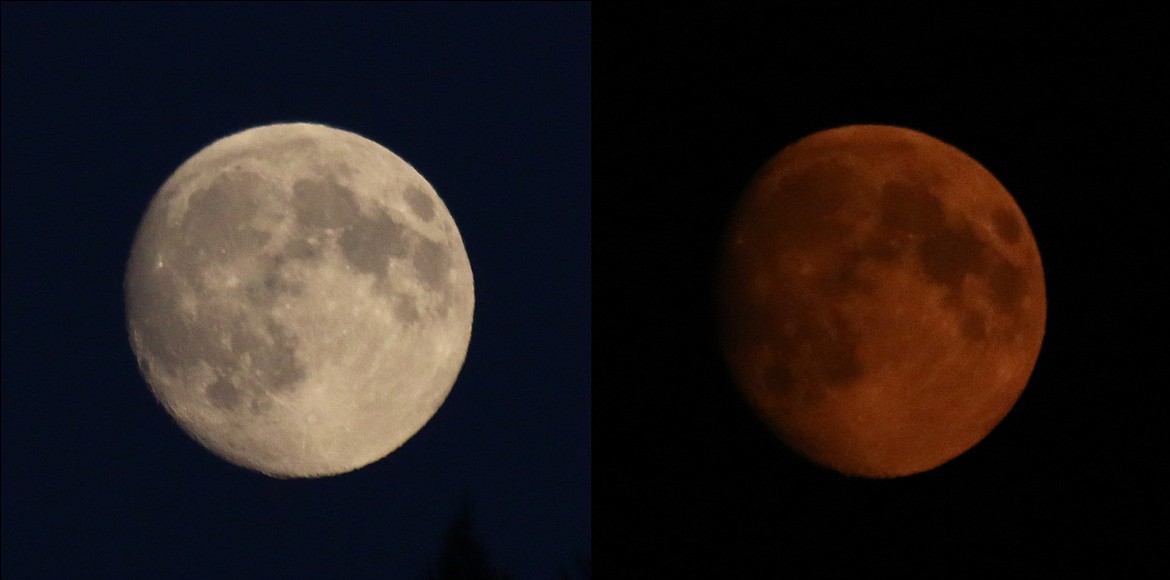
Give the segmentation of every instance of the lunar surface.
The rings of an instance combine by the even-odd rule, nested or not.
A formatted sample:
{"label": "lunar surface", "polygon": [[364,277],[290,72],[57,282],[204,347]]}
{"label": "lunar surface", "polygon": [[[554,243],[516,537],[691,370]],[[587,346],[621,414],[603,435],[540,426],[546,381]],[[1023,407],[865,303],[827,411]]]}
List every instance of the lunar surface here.
{"label": "lunar surface", "polygon": [[157,399],[187,433],[222,459],[277,477],[317,477],[351,471],[387,456],[422,428],[445,400],[463,364],[470,338],[474,296],[471,268],[456,224],[431,185],[413,168],[389,150],[356,134],[320,125],[297,123],[257,127],[216,141],[182,164],[154,197],[140,225],[127,268],[125,283],[129,336],[143,374]]}
{"label": "lunar surface", "polygon": [[976,161],[950,145],[909,129],[873,125],[844,127],[815,133],[784,149],[758,172],[733,214],[724,248],[718,295],[723,349],[735,382],[762,417],[791,448],[815,462],[852,476],[891,477],[918,473],[943,464],[977,444],[1007,415],[1029,380],[1044,334],[1046,297],[1039,251],[1024,215],[1004,187]]}

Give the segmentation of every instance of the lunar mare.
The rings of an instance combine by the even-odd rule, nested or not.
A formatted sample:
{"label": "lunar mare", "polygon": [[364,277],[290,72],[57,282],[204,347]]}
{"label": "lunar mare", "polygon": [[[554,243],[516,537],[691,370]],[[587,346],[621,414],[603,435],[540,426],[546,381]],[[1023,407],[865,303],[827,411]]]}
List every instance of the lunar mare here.
{"label": "lunar mare", "polygon": [[391,151],[356,134],[320,125],[293,123],[256,127],[216,141],[182,164],[154,197],[142,221],[132,249],[125,280],[128,331],[143,374],[158,400],[188,434],[219,456],[238,465],[279,477],[314,477],[349,472],[386,456],[421,429],[445,400],[463,364],[470,338],[474,299],[472,271],[456,224],[433,188],[418,172]]}
{"label": "lunar mare", "polygon": [[988,171],[958,149],[914,130],[885,126],[851,126],[815,133],[784,149],[758,172],[734,212],[724,247],[718,294],[722,347],[736,383],[762,417],[788,445],[802,455],[845,474],[873,477],[901,476],[928,470],[949,461],[981,441],[1011,409],[1030,377],[1043,338],[1046,302],[1040,255],[1025,218],[1009,193]]}

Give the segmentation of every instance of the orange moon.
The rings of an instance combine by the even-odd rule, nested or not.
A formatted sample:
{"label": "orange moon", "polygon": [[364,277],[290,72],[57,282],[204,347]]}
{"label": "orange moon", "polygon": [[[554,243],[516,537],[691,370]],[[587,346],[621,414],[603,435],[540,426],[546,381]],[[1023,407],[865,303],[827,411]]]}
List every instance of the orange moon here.
{"label": "orange moon", "polygon": [[723,247],[717,293],[722,347],[734,380],[756,410],[790,448],[813,461],[849,476],[898,477],[930,470],[958,456],[981,441],[1010,411],[1029,379],[1039,352],[1045,329],[1046,293],[1039,251],[1026,219],[1008,191],[980,164],[956,148],[920,132],[891,126],[857,125],[817,132],[787,147],[760,168],[734,211]]}

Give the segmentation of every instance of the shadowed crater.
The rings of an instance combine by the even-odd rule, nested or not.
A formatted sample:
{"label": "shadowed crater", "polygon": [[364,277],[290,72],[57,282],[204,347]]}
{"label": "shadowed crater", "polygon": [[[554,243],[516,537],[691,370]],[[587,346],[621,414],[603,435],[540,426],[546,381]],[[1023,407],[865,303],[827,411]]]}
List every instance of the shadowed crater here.
{"label": "shadowed crater", "polygon": [[194,193],[189,200],[188,208],[180,228],[180,246],[173,259],[179,270],[188,276],[188,282],[197,287],[202,286],[197,272],[209,262],[218,261],[228,254],[245,254],[259,250],[271,237],[270,233],[252,228],[250,223],[259,210],[260,199],[274,194],[274,186],[251,172],[229,172],[222,175],[204,191]]}
{"label": "shadowed crater", "polygon": [[417,322],[421,319],[420,314],[416,307],[413,299],[408,296],[402,295],[397,295],[395,302],[395,313],[400,320],[408,324]]}
{"label": "shadowed crater", "polygon": [[819,280],[818,286],[820,291],[827,295],[837,299],[856,294],[865,294],[872,293],[876,287],[873,281],[868,280],[861,276],[861,266],[869,259],[867,253],[852,251],[845,254],[841,263]]}
{"label": "shadowed crater", "polygon": [[903,181],[891,181],[883,186],[880,201],[881,221],[882,225],[896,232],[923,235],[938,231],[946,227],[945,213],[940,200],[934,195],[929,187],[923,184]]}
{"label": "shadowed crater", "polygon": [[996,232],[1004,241],[1014,244],[1021,238],[1022,232],[1022,228],[1019,221],[1015,218],[1012,212],[1005,208],[998,208],[993,211],[991,216],[993,225]]}
{"label": "shadowed crater", "polygon": [[775,359],[764,369],[764,385],[769,389],[784,394],[798,394],[808,402],[818,399],[823,388],[847,388],[863,376],[864,368],[859,355],[859,337],[849,326],[845,317],[834,309],[825,315],[824,306],[798,303],[785,297],[772,297],[775,302],[750,311],[766,311],[769,315],[741,317],[735,319],[739,328],[732,331],[744,344],[756,347],[764,345]]}
{"label": "shadowed crater", "polygon": [[293,185],[293,207],[298,222],[305,226],[316,228],[333,228],[342,227],[356,221],[360,212],[352,191],[330,180],[316,179],[301,179]]}
{"label": "shadowed crater", "polygon": [[923,271],[932,281],[947,286],[954,292],[959,292],[964,279],[968,274],[982,274],[986,269],[986,248],[983,242],[977,238],[968,221],[964,221],[956,227],[944,227],[928,234],[919,249],[919,255]]}
{"label": "shadowed crater", "polygon": [[835,313],[828,322],[814,321],[807,317],[796,321],[796,331],[775,343],[776,361],[768,370],[769,387],[781,391],[796,391],[806,403],[818,400],[823,396],[822,390],[848,388],[863,376],[864,369],[858,354],[858,341],[856,335],[850,331],[846,322],[840,315]]}
{"label": "shadowed crater", "polygon": [[266,415],[274,406],[271,400],[266,398],[253,398],[249,403],[249,411],[254,415]]}
{"label": "shadowed crater", "polygon": [[358,270],[383,278],[388,273],[388,258],[393,257],[406,257],[409,249],[409,231],[386,214],[380,213],[371,218],[363,217],[346,229],[339,241],[344,258]]}
{"label": "shadowed crater", "polygon": [[989,281],[992,292],[993,302],[997,309],[1002,312],[1013,312],[1019,309],[1023,297],[1027,289],[1027,282],[1024,270],[1008,262],[1000,260],[993,264],[989,276]]}
{"label": "shadowed crater", "polygon": [[299,341],[294,335],[286,331],[283,326],[269,319],[264,325],[263,330],[251,327],[237,327],[232,338],[232,346],[238,360],[247,354],[250,360],[250,370],[257,376],[261,387],[275,392],[291,390],[295,383],[305,378],[305,370],[294,354]]}
{"label": "shadowed crater", "polygon": [[304,292],[304,283],[291,278],[285,268],[286,264],[294,260],[310,260],[320,256],[320,248],[314,248],[303,240],[298,239],[287,243],[280,253],[262,258],[260,279],[243,287],[244,294],[249,302],[259,307],[266,308],[274,306],[283,295],[298,296]]}
{"label": "shadowed crater", "polygon": [[424,221],[431,221],[434,217],[434,203],[430,196],[424,191],[417,187],[412,185],[407,188],[404,194],[405,199],[411,209],[418,217]]}
{"label": "shadowed crater", "polygon": [[840,227],[838,213],[847,203],[851,192],[863,186],[854,172],[846,166],[832,161],[826,161],[782,176],[775,185],[775,194],[767,211],[771,217],[767,226],[778,243],[787,248],[798,249],[841,240],[846,234],[846,228]]}
{"label": "shadowed crater", "polygon": [[[282,249],[282,254],[290,259],[303,260],[314,260],[322,256],[323,249],[320,243],[311,242],[303,237],[298,237],[288,241]],[[280,259],[282,255],[277,255],[275,258]]]}
{"label": "shadowed crater", "polygon": [[221,376],[207,388],[207,399],[214,406],[220,409],[227,410],[232,410],[239,406],[243,401],[243,397],[238,388],[229,380]]}
{"label": "shadowed crater", "polygon": [[946,229],[946,218],[944,209],[940,201],[932,192],[929,186],[919,182],[898,180],[886,183],[882,188],[879,199],[880,227],[859,247],[857,260],[875,260],[886,263],[895,261],[907,253],[921,248],[923,241]]}
{"label": "shadowed crater", "polygon": [[981,313],[975,310],[967,310],[964,314],[961,325],[961,330],[963,337],[969,340],[981,340],[987,338],[986,317]]}
{"label": "shadowed crater", "polygon": [[433,289],[442,289],[445,278],[450,266],[450,257],[445,247],[438,243],[425,238],[419,238],[419,245],[415,250],[412,260],[414,266],[422,282]]}

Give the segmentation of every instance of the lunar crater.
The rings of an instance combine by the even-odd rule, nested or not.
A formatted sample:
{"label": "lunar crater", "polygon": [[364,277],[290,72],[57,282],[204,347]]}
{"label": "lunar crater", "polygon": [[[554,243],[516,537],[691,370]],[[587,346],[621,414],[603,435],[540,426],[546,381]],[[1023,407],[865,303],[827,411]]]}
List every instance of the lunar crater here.
{"label": "lunar crater", "polygon": [[934,194],[929,187],[921,183],[902,180],[893,180],[884,185],[881,193],[880,206],[882,225],[895,232],[903,232],[920,236],[924,236],[945,228],[946,216],[941,202]]}
{"label": "lunar crater", "polygon": [[357,220],[347,226],[338,241],[343,255],[347,262],[359,271],[372,274],[378,277],[385,277],[388,273],[389,257],[406,257],[410,250],[411,237],[406,229],[386,214],[380,214],[376,217]]}
{"label": "lunar crater", "polygon": [[305,178],[297,181],[293,187],[293,206],[298,224],[311,228],[331,228],[345,226],[355,221],[360,209],[351,190],[331,180],[316,178]]}
{"label": "lunar crater", "polygon": [[736,335],[743,337],[739,347],[757,350],[766,361],[759,385],[771,391],[796,395],[805,403],[815,403],[821,399],[826,389],[834,390],[848,388],[864,375],[865,369],[860,353],[860,337],[852,327],[849,318],[843,310],[836,308],[826,312],[817,308],[811,298],[804,298],[798,293],[779,293],[771,296],[754,308],[759,313],[751,319],[739,319]]}
{"label": "lunar crater", "polygon": [[775,187],[793,194],[768,198],[766,203],[771,207],[761,208],[776,217],[777,223],[771,225],[771,233],[780,237],[783,246],[797,252],[802,248],[819,244],[839,242],[844,232],[838,225],[841,210],[846,207],[849,200],[849,192],[858,185],[857,176],[849,166],[831,161],[824,161],[781,175]]}
{"label": "lunar crater", "polygon": [[1014,244],[1020,240],[1023,230],[1020,223],[1009,209],[1001,207],[995,209],[991,215],[993,225],[998,236],[1009,244]]}
{"label": "lunar crater", "polygon": [[[188,245],[184,253],[195,252],[205,260],[208,256],[217,257],[225,254],[230,250],[255,250],[261,248],[271,237],[270,233],[252,227],[251,222],[260,210],[259,190],[273,187],[254,173],[228,173],[223,175],[204,190],[193,195],[189,201],[189,208],[182,222],[181,232]],[[240,190],[249,191],[248,195],[239,195]]]}
{"label": "lunar crater", "polygon": [[953,227],[947,225],[926,235],[919,246],[919,260],[922,270],[931,281],[949,288],[953,291],[959,291],[966,276],[981,274],[986,268],[986,261],[988,257],[984,243],[975,235],[967,220]]}
{"label": "lunar crater", "polygon": [[417,187],[413,186],[409,186],[405,191],[404,196],[411,209],[418,217],[424,221],[429,222],[433,220],[435,216],[434,203],[431,199],[424,191]]}
{"label": "lunar crater", "polygon": [[233,382],[222,376],[221,376],[207,388],[207,397],[209,401],[214,407],[224,410],[230,410],[234,409],[240,405],[244,398],[240,391]]}

